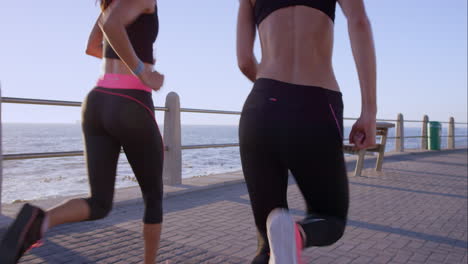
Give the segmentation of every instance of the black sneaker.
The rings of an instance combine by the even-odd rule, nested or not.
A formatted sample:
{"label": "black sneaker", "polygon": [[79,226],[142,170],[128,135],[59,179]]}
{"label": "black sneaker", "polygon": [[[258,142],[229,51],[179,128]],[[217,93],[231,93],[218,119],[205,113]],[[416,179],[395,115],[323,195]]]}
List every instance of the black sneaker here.
{"label": "black sneaker", "polygon": [[262,252],[257,255],[256,255],[250,264],[268,264],[270,256],[270,253],[268,252]]}
{"label": "black sneaker", "polygon": [[0,264],[16,264],[26,251],[30,249],[41,245],[40,239],[42,238],[41,229],[45,216],[45,212],[39,208],[26,203],[19,212],[15,221],[10,225],[1,242],[0,243]]}

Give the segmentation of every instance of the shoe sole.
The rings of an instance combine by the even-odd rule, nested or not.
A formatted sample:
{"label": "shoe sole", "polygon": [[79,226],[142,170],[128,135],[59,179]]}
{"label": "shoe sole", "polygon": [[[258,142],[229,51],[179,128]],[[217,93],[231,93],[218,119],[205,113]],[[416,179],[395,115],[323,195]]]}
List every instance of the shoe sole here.
{"label": "shoe sole", "polygon": [[17,259],[19,253],[27,232],[30,227],[39,214],[39,209],[32,206],[28,204],[25,204],[19,213],[14,223],[10,226],[0,244],[0,263],[5,264],[16,264],[19,259]]}
{"label": "shoe sole", "polygon": [[281,209],[274,209],[270,214],[267,220],[267,232],[271,253],[269,264],[298,264],[296,248],[295,227],[295,223],[293,219],[287,210]]}

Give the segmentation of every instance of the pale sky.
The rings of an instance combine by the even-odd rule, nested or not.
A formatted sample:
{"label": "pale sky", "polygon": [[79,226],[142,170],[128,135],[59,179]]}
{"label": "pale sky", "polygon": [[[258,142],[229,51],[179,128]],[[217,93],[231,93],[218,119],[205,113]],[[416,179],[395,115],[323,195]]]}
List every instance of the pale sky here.
{"label": "pale sky", "polygon": [[[433,120],[447,121],[450,116],[454,116],[456,121],[467,122],[467,0],[442,1],[430,0],[412,0],[372,1],[366,0],[366,5],[373,27],[378,59],[378,117],[395,119],[398,113],[403,113],[406,119],[421,119],[425,113]],[[60,100],[81,101],[92,88],[100,73],[100,61],[84,54],[87,38],[100,9],[91,1],[0,1],[0,80],[2,87],[2,96]],[[252,86],[237,68],[235,50],[235,31],[238,0],[207,0],[203,1],[183,0],[159,0],[160,33],[154,49],[157,59],[156,69],[166,75],[166,83],[161,91],[153,94],[155,105],[162,106],[167,92],[174,91],[180,95],[182,107],[228,110],[240,110]],[[334,68],[345,99],[345,117],[357,117],[360,111],[360,90],[346,30],[346,21],[338,7],[335,25]],[[3,122],[37,122],[70,123],[80,119],[80,110],[76,108],[12,105],[3,104],[2,109]],[[186,124],[237,124],[238,117],[198,114],[183,114],[182,121]],[[159,123],[164,121],[158,113]]]}

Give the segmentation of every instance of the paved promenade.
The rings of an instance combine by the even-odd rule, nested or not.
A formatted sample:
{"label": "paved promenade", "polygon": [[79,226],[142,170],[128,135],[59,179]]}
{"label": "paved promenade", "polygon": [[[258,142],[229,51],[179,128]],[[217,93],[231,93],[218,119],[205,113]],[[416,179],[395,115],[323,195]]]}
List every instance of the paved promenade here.
{"label": "paved promenade", "polygon": [[[351,202],[348,227],[342,240],[330,247],[306,249],[304,253],[305,262],[316,264],[334,263],[339,264],[354,263],[427,263],[432,264],[451,263],[468,264],[467,249],[467,200],[468,196],[467,185],[467,149],[459,150],[435,152],[419,152],[387,155],[385,159],[383,172],[377,173],[370,168],[374,159],[370,157],[363,177],[350,177]],[[209,263],[213,264],[248,263],[254,254],[256,245],[255,230],[245,185],[242,181],[240,172],[203,179],[193,179],[176,188],[166,188],[167,194],[164,202],[165,214],[163,232],[159,258],[160,263],[186,263],[190,264]],[[143,249],[141,230],[142,202],[134,188],[118,191],[114,210],[108,218],[98,221],[64,225],[49,232],[44,246],[30,251],[20,263],[117,263],[121,264],[142,263]],[[291,181],[288,194],[291,211],[298,219],[303,215],[304,203],[296,185]],[[16,214],[20,204],[3,205],[3,224]],[[35,203],[47,207],[57,201],[49,199]],[[348,161],[348,168],[350,172],[354,167],[354,161]],[[0,225],[0,238],[6,225]]]}

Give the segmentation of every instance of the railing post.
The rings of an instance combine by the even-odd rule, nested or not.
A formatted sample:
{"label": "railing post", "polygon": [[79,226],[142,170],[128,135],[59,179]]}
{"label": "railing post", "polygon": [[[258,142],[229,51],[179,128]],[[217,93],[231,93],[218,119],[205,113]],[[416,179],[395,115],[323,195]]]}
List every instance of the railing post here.
{"label": "railing post", "polygon": [[448,131],[448,140],[447,145],[448,149],[454,149],[455,147],[455,121],[453,117],[450,117]]}
{"label": "railing post", "polygon": [[166,185],[176,185],[181,184],[182,176],[181,130],[180,107],[180,102],[178,94],[174,92],[170,92],[166,97],[165,107],[169,109],[165,112],[164,123],[164,135],[163,133],[165,148],[164,152],[163,183]]}
{"label": "railing post", "polygon": [[429,120],[429,117],[426,115],[424,115],[423,120],[422,127],[421,144],[421,149],[426,150],[428,149],[428,137],[427,128]]}
{"label": "railing post", "polygon": [[404,152],[404,119],[402,114],[400,113],[397,118],[396,135],[396,151],[399,152]]}
{"label": "railing post", "polygon": [[3,140],[2,135],[2,122],[1,118],[2,114],[1,108],[2,110],[2,106],[1,87],[1,82],[0,84],[0,214],[1,216],[2,208],[2,189],[3,171],[3,161],[2,142]]}

